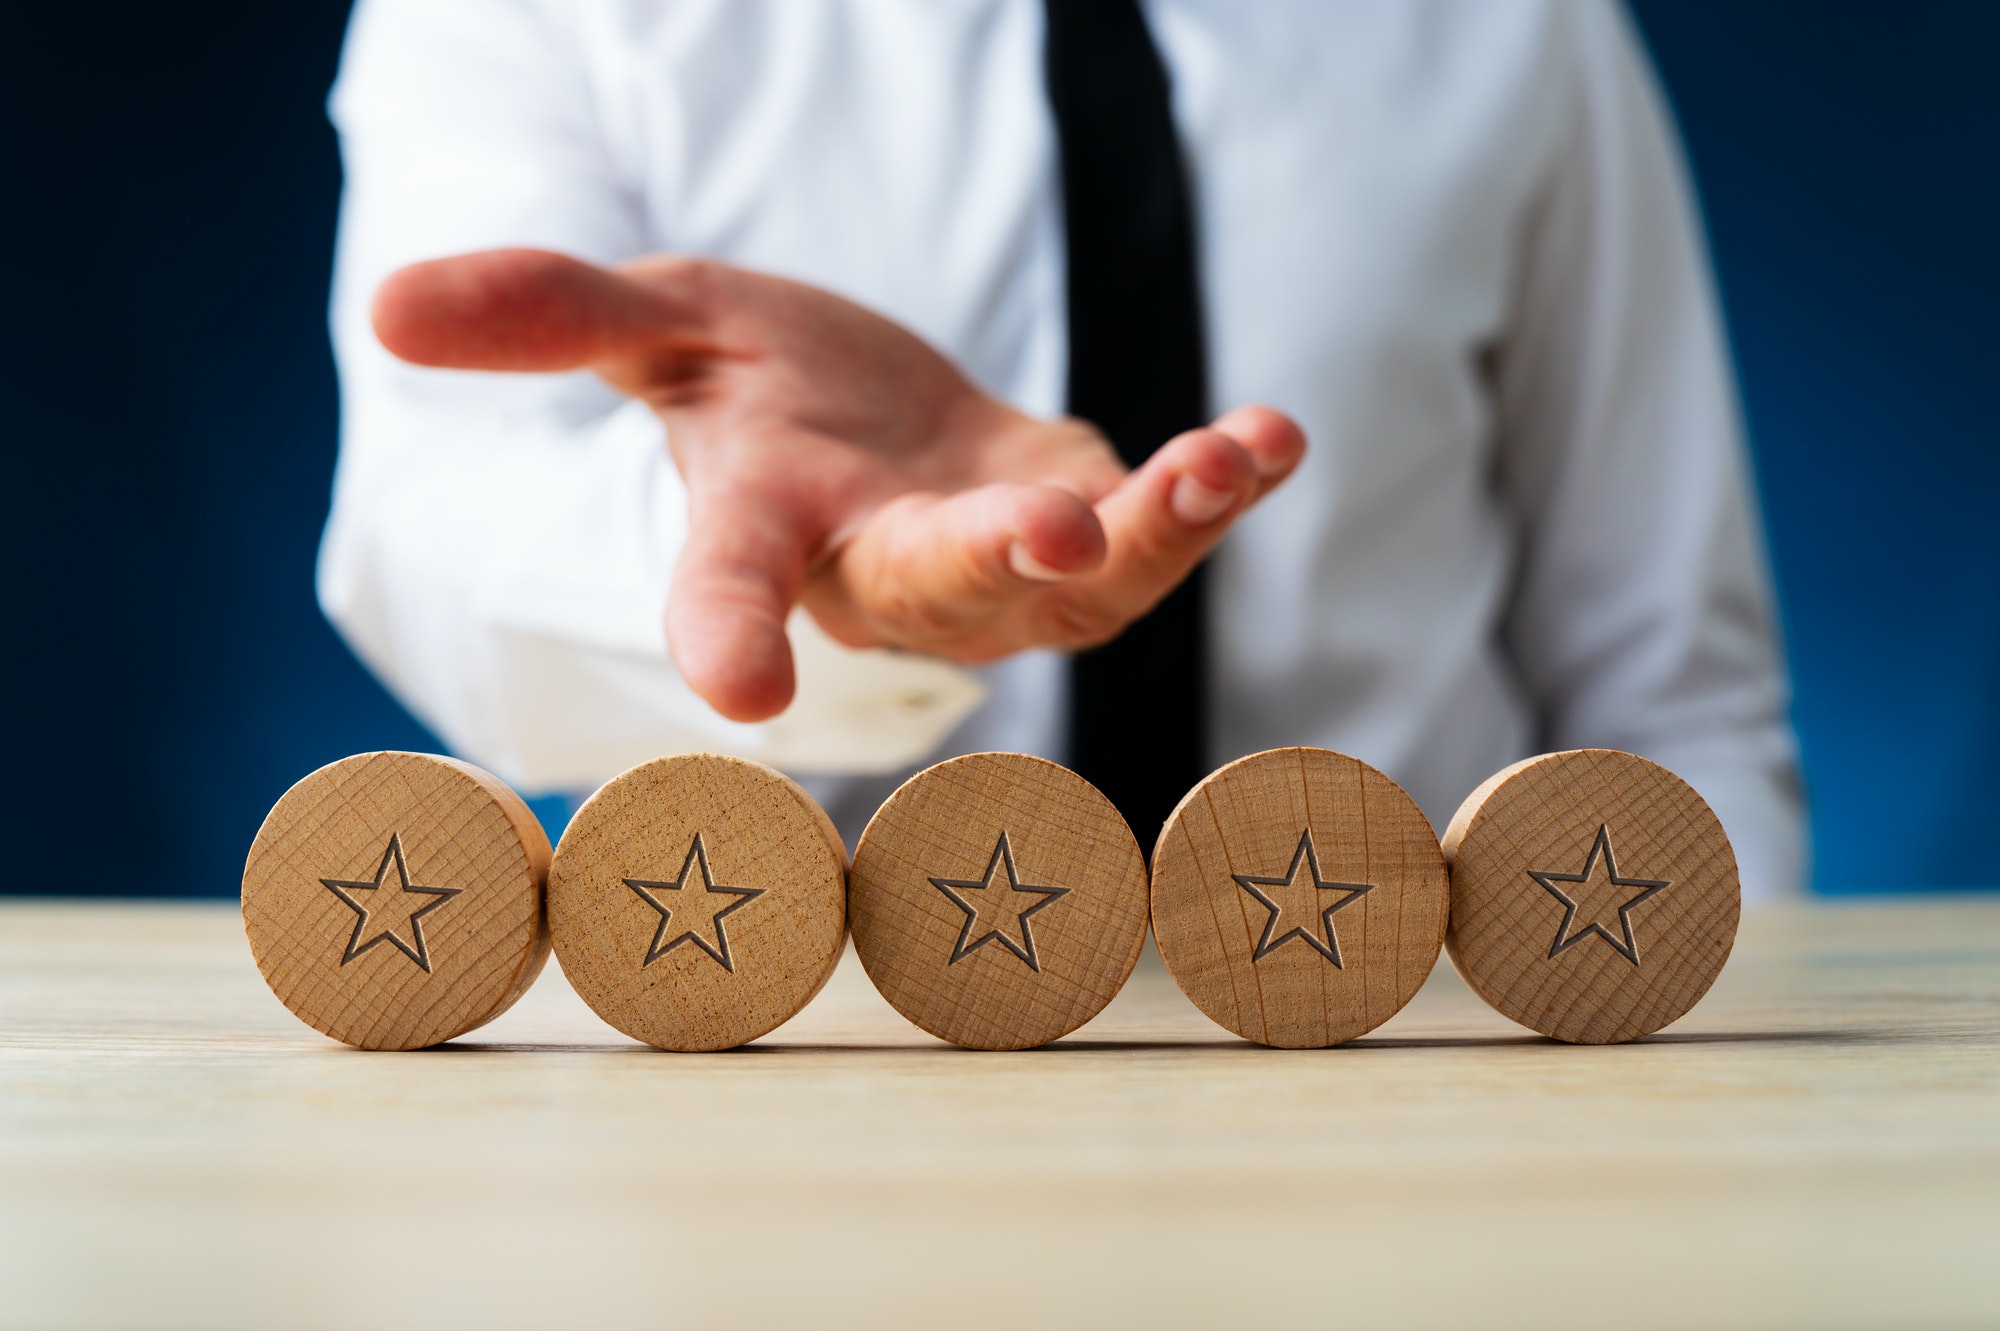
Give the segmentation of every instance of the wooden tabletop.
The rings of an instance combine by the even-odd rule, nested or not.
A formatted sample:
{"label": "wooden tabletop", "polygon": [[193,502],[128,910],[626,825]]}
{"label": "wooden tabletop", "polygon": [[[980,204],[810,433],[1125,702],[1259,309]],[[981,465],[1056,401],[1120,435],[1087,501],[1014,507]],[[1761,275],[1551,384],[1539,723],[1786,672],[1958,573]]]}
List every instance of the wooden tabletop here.
{"label": "wooden tabletop", "polygon": [[1569,1047],[1533,1036],[1481,1006],[1444,965],[1408,1009],[1367,1038],[1326,1052],[1265,1050],[1228,1037],[1181,998],[1152,953],[1103,1015],[1055,1047],[1007,1055],[954,1050],[910,1027],[876,996],[850,954],[819,1001],[773,1035],[738,1053],[676,1056],[633,1043],[592,1017],[552,967],[520,1006],[460,1044],[418,1053],[361,1053],[332,1044],[293,1020],[262,987],[228,905],[0,904],[0,1327],[1045,1326],[1915,1327],[2000,1325],[2000,898],[1754,912],[1715,991],[1676,1026],[1632,1046]]}

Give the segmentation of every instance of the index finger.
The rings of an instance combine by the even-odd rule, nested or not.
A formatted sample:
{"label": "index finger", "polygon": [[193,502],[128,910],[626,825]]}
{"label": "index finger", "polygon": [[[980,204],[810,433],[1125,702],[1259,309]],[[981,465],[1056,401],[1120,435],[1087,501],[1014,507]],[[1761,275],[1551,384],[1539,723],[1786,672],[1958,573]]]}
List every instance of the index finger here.
{"label": "index finger", "polygon": [[806,515],[795,513],[783,497],[732,481],[702,488],[689,484],[690,531],[673,574],[665,620],[668,649],[687,684],[727,719],[749,722],[768,719],[787,707],[795,691],[794,662],[784,623],[799,593],[817,533]]}

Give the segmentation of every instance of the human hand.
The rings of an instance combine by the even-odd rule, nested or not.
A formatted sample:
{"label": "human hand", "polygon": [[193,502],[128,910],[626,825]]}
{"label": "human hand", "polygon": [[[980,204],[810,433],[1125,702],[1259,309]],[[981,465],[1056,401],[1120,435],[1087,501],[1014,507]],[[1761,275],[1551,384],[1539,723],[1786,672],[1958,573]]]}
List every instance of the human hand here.
{"label": "human hand", "polygon": [[1100,432],[1078,420],[1039,421],[984,394],[919,337],[853,303],[816,288],[708,260],[651,256],[607,270],[546,251],[513,248],[418,263],[390,275],[375,295],[376,333],[391,352],[416,364],[502,371],[560,371],[586,367],[656,409],[688,491],[690,531],[672,583],[665,625],[669,649],[686,682],[725,717],[765,720],[787,706],[796,685],[785,621],[793,604],[803,604],[831,636],[851,646],[892,646],[974,664],[1033,647],[1083,648],[1107,641],[1177,586],[1241,513],[1293,471],[1306,446],[1298,426],[1272,409],[1246,406],[1175,438],[1129,474]]}

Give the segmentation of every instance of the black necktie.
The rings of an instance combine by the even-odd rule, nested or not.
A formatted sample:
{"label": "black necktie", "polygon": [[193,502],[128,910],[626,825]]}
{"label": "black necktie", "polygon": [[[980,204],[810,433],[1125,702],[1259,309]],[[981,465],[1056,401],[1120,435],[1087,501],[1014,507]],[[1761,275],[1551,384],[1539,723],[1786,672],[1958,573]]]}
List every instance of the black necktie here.
{"label": "black necktie", "polygon": [[[1170,438],[1207,421],[1207,388],[1191,209],[1181,149],[1171,116],[1169,79],[1135,0],[1046,0],[1046,82],[1059,138],[1067,259],[1068,411],[1102,429],[1127,464],[1136,467]],[[1205,774],[1205,653],[1202,569],[1114,641],[1073,658],[1070,764],[1118,805],[1147,852],[1173,805]]]}

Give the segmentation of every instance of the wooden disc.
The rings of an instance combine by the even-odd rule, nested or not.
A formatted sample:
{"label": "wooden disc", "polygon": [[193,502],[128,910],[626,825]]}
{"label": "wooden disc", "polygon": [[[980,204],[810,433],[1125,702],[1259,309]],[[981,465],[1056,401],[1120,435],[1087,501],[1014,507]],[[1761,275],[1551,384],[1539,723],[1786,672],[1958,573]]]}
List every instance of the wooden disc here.
{"label": "wooden disc", "polygon": [[1597,1044],[1626,1041],[1657,1031],[1686,1013],[1710,987],[1731,952],[1740,914],[1740,892],[1734,855],[1719,820],[1696,792],[1671,771],[1637,756],[1610,750],[1580,750],[1543,755],[1506,768],[1476,789],[1458,809],[1443,839],[1453,882],[1449,955],[1469,985],[1497,1010],[1525,1026],[1562,1041]]}
{"label": "wooden disc", "polygon": [[1357,759],[1318,748],[1283,748],[1248,756],[1215,771],[1183,799],[1164,827],[1153,857],[1152,904],[1154,932],[1162,958],[1184,993],[1214,1021],[1245,1039],[1285,1048],[1320,1048],[1356,1038],[1388,1019],[1413,997],[1435,965],[1448,916],[1447,874],[1435,834],[1420,808],[1392,779]]}
{"label": "wooden disc", "polygon": [[550,950],[542,900],[551,855],[547,835],[525,803],[494,776],[451,758],[403,752],[375,752],[347,758],[317,770],[289,789],[267,816],[248,854],[242,888],[243,921],[257,965],[274,993],[300,1020],[334,1039],[366,1049],[412,1049],[446,1041],[483,1025],[511,1006],[538,976]]}
{"label": "wooden disc", "polygon": [[1056,1040],[1095,1016],[1126,982],[1138,961],[1147,925],[1146,870],[1138,845],[1115,806],[1083,778],[1051,762],[1018,753],[978,753],[938,763],[906,781],[870,820],[856,851],[849,906],[857,953],[873,983],[898,1011],[927,1032],[962,1046],[993,1050],[1023,1049]]}
{"label": "wooden disc", "polygon": [[768,1033],[803,1008],[831,976],[845,940],[845,852],[834,826],[810,795],[782,774],[754,762],[712,754],[684,754],[645,762],[610,781],[579,809],[563,835],[550,873],[549,912],[557,958],[576,991],[605,1021],[634,1038],[673,1051],[714,1051],[738,1046]]}

